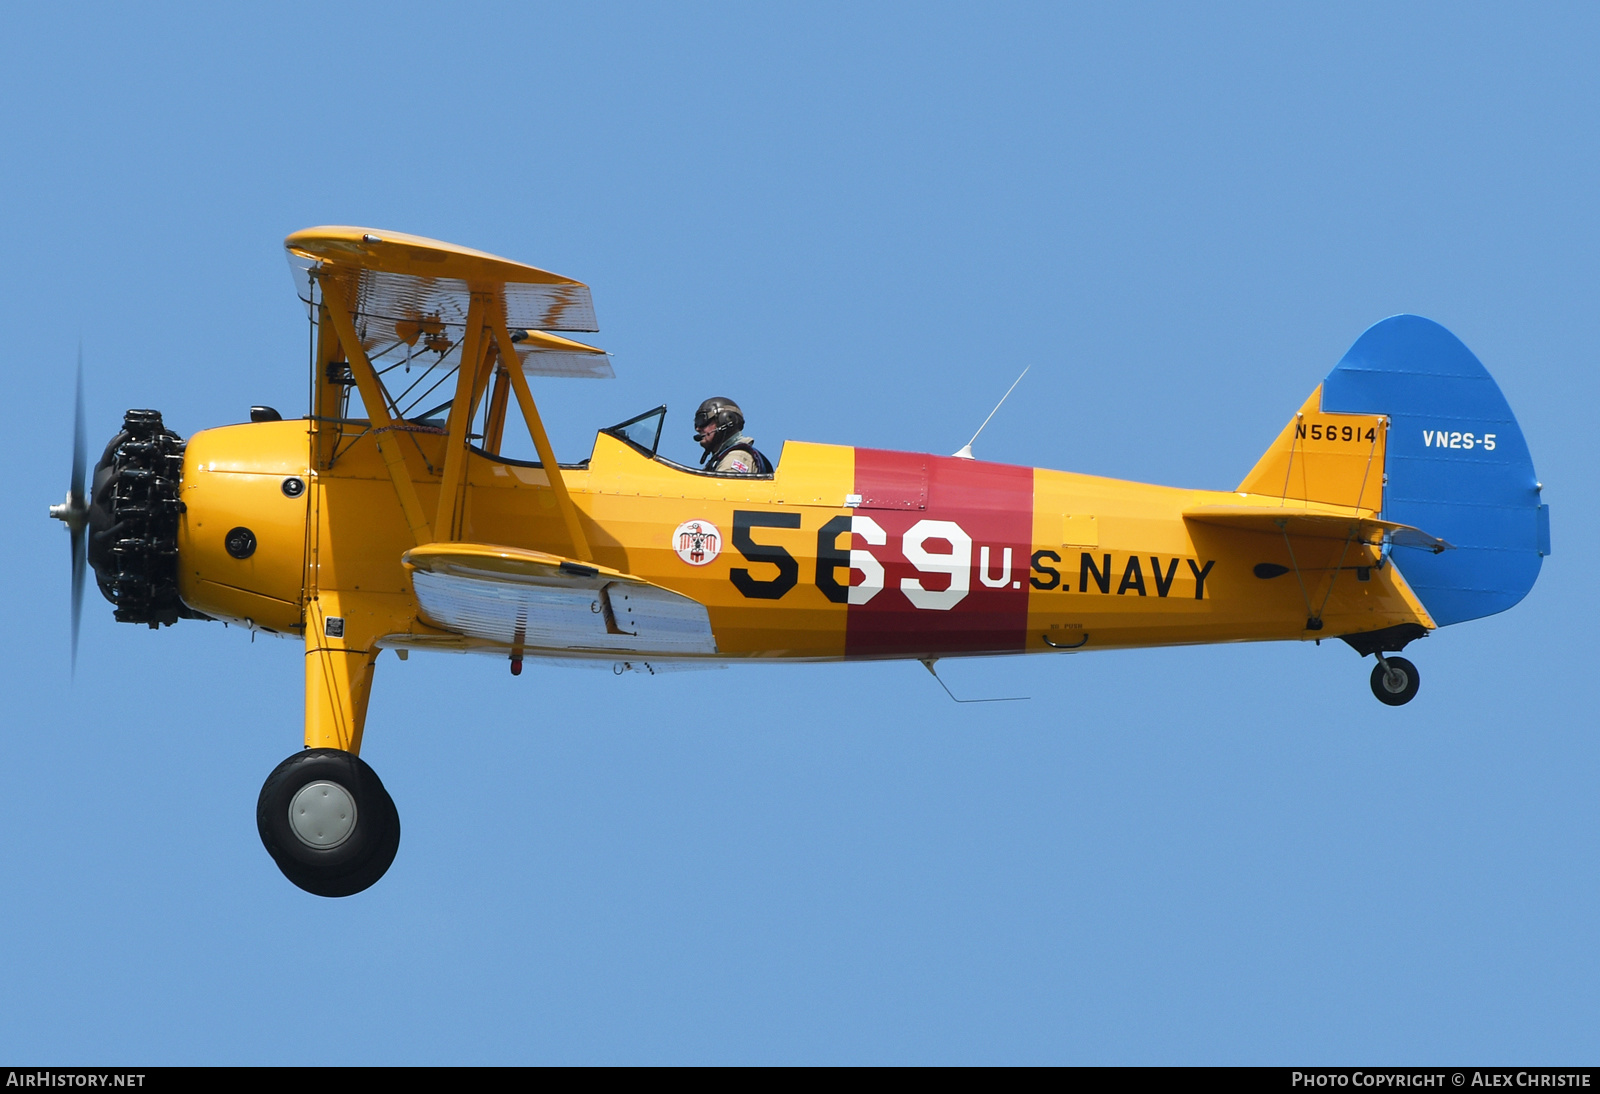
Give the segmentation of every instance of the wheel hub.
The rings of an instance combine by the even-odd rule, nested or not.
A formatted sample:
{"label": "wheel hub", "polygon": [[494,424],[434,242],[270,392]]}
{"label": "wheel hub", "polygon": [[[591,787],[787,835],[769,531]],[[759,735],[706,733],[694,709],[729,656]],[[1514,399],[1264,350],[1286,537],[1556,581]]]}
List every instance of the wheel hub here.
{"label": "wheel hub", "polygon": [[321,850],[330,850],[343,844],[354,831],[357,818],[355,802],[348,790],[334,782],[316,781],[307,784],[296,793],[290,803],[289,814],[290,827],[298,839],[307,846]]}

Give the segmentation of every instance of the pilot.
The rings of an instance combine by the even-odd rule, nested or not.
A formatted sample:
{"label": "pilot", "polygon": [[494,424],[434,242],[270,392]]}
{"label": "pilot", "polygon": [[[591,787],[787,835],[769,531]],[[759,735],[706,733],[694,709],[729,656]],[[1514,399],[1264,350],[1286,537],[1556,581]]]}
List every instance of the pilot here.
{"label": "pilot", "polygon": [[694,418],[695,439],[704,449],[700,462],[715,473],[746,474],[772,474],[772,464],[755,446],[751,438],[743,434],[744,418],[739,406],[728,398],[714,397],[702,402]]}

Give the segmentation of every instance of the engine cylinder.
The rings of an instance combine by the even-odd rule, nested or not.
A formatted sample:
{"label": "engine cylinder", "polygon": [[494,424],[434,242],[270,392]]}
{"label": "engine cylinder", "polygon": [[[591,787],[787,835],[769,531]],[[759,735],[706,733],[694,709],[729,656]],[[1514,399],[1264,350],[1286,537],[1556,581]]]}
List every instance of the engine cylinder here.
{"label": "engine cylinder", "polygon": [[181,437],[165,427],[159,410],[131,409],[125,413],[123,429],[110,440],[96,466],[92,482],[87,555],[101,593],[114,605],[116,621],[147,624],[152,628],[176,623],[179,618],[208,618],[184,606],[178,595],[178,523],[184,507],[178,496],[185,443]]}

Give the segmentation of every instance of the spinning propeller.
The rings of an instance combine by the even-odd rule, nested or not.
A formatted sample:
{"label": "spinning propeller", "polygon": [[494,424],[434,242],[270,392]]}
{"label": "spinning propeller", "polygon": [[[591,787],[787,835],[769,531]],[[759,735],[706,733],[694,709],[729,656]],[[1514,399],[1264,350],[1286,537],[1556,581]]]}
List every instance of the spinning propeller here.
{"label": "spinning propeller", "polygon": [[65,523],[71,535],[72,668],[75,675],[86,566],[86,531],[89,515],[89,506],[85,488],[86,462],[86,446],[82,367],[82,352],[80,346],[77,370],[72,470],[69,486],[64,502],[50,507],[50,516]]}

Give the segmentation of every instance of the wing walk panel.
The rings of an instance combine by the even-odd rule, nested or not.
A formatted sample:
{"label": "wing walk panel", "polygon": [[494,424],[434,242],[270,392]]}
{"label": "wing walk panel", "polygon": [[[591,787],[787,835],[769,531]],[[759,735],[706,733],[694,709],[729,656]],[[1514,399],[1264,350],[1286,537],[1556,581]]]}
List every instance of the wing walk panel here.
{"label": "wing walk panel", "polygon": [[717,652],[706,609],[701,603],[622,572],[538,552],[490,545],[453,543],[434,544],[407,552],[405,557],[424,621],[444,629],[517,648],[657,655],[709,655]]}

